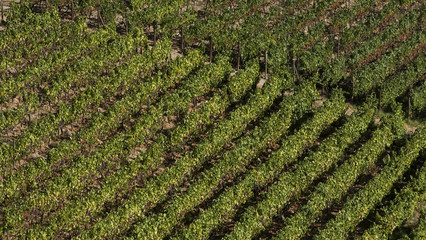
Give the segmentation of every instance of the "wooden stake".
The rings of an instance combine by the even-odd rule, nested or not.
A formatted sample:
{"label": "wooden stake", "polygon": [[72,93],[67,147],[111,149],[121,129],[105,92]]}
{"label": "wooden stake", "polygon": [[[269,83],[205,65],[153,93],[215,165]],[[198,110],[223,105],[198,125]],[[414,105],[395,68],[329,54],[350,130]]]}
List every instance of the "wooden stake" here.
{"label": "wooden stake", "polygon": [[184,32],[183,27],[182,25],[180,29],[181,37],[181,51],[183,54],[185,45],[184,36]]}
{"label": "wooden stake", "polygon": [[71,17],[74,22],[75,19],[74,4],[74,0],[72,0],[71,3]]}
{"label": "wooden stake", "polygon": [[411,86],[408,93],[408,120],[412,119],[411,118]]}
{"label": "wooden stake", "polygon": [[129,30],[129,23],[130,25],[128,17],[128,15],[125,21],[125,26],[126,36],[128,34]]}
{"label": "wooden stake", "polygon": [[104,27],[105,25],[105,24],[101,15],[101,10],[100,6],[97,10],[99,11],[97,11],[98,13],[98,17]]}
{"label": "wooden stake", "polygon": [[237,70],[241,69],[240,68],[241,56],[241,42],[238,42],[238,49],[237,64]]}
{"label": "wooden stake", "polygon": [[340,47],[340,39],[338,36],[337,41],[337,57],[339,57]]}
{"label": "wooden stake", "polygon": [[296,83],[296,78],[298,80],[299,79],[298,76],[296,66],[296,58],[293,57],[292,61],[293,59],[293,72],[295,79],[296,77],[295,81]]}
{"label": "wooden stake", "polygon": [[153,24],[154,32],[154,41],[153,39],[154,43],[154,47],[155,46],[157,38],[157,24],[155,20],[154,22],[154,26]]}
{"label": "wooden stake", "polygon": [[212,57],[213,50],[213,46],[212,37],[211,35],[209,39],[210,51],[210,62],[212,62],[213,56]]}
{"label": "wooden stake", "polygon": [[4,9],[3,4],[4,0],[1,0],[1,21],[0,19],[1,23],[4,19]]}
{"label": "wooden stake", "polygon": [[268,53],[266,49],[265,54],[265,78],[268,79]]}

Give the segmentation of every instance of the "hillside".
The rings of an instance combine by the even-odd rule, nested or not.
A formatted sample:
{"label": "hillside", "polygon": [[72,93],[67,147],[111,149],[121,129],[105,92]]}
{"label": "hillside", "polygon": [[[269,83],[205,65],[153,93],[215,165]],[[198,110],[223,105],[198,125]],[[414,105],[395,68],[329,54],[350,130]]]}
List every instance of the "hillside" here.
{"label": "hillside", "polygon": [[425,3],[421,1],[249,0],[78,0],[1,1],[0,63],[0,239],[347,239],[426,239],[426,184],[426,112]]}

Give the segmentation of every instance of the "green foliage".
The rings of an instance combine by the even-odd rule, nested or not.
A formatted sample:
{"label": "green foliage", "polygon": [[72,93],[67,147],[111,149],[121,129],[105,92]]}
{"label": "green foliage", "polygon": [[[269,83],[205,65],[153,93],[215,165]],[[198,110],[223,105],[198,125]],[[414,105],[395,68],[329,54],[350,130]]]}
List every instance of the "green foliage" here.
{"label": "green foliage", "polygon": [[[381,201],[383,197],[387,195],[395,182],[399,179],[410,166],[413,161],[419,156],[420,151],[426,148],[426,128],[423,127],[419,129],[410,141],[405,146],[401,148],[399,155],[395,155],[391,157],[392,159],[381,171],[378,175],[373,178],[364,188],[356,193],[350,200],[346,201],[342,209],[336,217],[328,222],[325,228],[321,230],[315,239],[346,239],[349,232],[353,231],[356,225],[362,221],[374,207],[377,204]],[[423,189],[423,192],[426,185],[425,176],[426,176],[425,167],[423,167],[420,171],[419,179],[414,181]],[[384,233],[392,233],[391,229],[389,229]],[[392,214],[400,214],[398,211]]]}
{"label": "green foliage", "polygon": [[[395,229],[403,224],[414,212],[417,206],[422,203],[426,196],[425,192],[426,180],[426,170],[424,165],[418,172],[417,176],[408,183],[397,195],[392,201],[391,203],[382,209],[382,213],[377,213],[376,220],[372,226],[364,232],[361,238],[364,239],[385,239],[392,235],[392,233]],[[424,218],[424,214],[420,218],[420,222]],[[419,222],[419,228],[423,224]],[[406,159],[409,159],[408,154]]]}
{"label": "green foliage", "polygon": [[[48,209],[54,206],[46,204],[50,201],[53,202],[52,193],[56,191],[68,192],[76,189],[83,184],[78,176],[89,173],[91,168],[96,168],[96,164],[105,159],[121,153],[123,146],[123,135],[109,140],[101,150],[94,153],[88,157],[80,157],[77,165],[73,168],[68,170],[59,178],[54,178],[47,182],[41,193],[37,194],[35,198],[22,200],[23,202],[11,206],[8,210],[7,220],[4,224],[6,230],[7,229],[19,226],[18,222],[23,221],[22,212],[32,207],[37,204]],[[88,87],[85,93],[74,99],[71,105],[62,104],[59,110],[59,116],[52,115],[35,123],[35,125],[22,135],[20,139],[11,146],[6,151],[2,151],[4,161],[12,161],[8,159],[18,152],[26,152],[27,146],[34,144],[38,139],[58,129],[65,122],[70,121],[79,116],[75,111],[80,111],[90,104],[100,103],[104,96],[99,88]],[[112,93],[121,85],[126,86],[126,82],[134,80],[133,76],[142,68],[146,69],[146,74],[151,69],[162,61],[164,62],[170,50],[170,41],[166,40],[164,44],[158,44],[158,47],[142,55],[138,55],[124,65],[119,70],[120,74],[115,74],[110,77],[109,81],[104,81],[101,89],[108,89]],[[108,126],[107,122],[101,122],[99,117],[95,117],[90,130],[85,129],[80,133],[82,138],[76,138],[61,143],[60,147],[50,158],[51,163],[60,159],[82,147],[80,141],[82,140],[90,144],[96,144],[98,131],[104,126]],[[18,194],[15,189],[17,185],[10,185],[12,188],[2,188],[2,193],[0,196],[3,200],[6,194],[10,196]],[[25,175],[14,175],[10,182],[16,181],[16,179],[24,180]],[[45,164],[46,169],[39,169],[40,173],[50,170],[49,164]],[[149,88],[153,87],[148,84],[143,87]],[[109,119],[114,121],[119,116],[115,117]],[[74,184],[75,188],[68,188]],[[144,100],[135,98],[133,100]],[[10,208],[15,210],[9,212]],[[160,50],[166,53],[161,54]],[[150,95],[144,95],[148,98]],[[106,119],[108,116],[102,116]],[[168,44],[169,48],[165,48]]]}
{"label": "green foliage", "polygon": [[[426,71],[426,65],[424,60],[425,56],[424,52],[419,55],[413,62],[408,65],[406,69],[399,72],[388,79],[383,84],[381,89],[382,93],[382,106],[386,105],[393,101],[398,97],[402,95],[420,80]],[[415,90],[411,95],[413,102],[413,110],[417,111],[424,107],[424,101],[421,94],[422,88],[419,88],[418,95]],[[416,93],[418,96],[417,98]]]}
{"label": "green foliage", "polygon": [[[232,178],[243,171],[250,162],[250,160],[256,156],[270,144],[276,142],[287,131],[290,126],[291,122],[298,118],[292,114],[297,110],[308,110],[316,94],[312,85],[308,85],[305,90],[303,85],[303,90],[297,93],[297,95],[284,100],[281,104],[281,108],[266,119],[258,126],[253,131],[251,135],[245,136],[238,140],[234,149],[225,153],[216,165],[203,173],[203,178],[192,184],[185,194],[175,198],[172,203],[165,208],[163,213],[146,218],[136,225],[134,231],[138,237],[158,238],[162,238],[174,228],[183,218],[186,212],[193,210],[199,204],[213,195],[225,178]],[[297,101],[297,107],[294,106]]]}
{"label": "green foliage", "polygon": [[258,117],[266,108],[272,104],[274,100],[288,84],[285,79],[277,78],[271,78],[267,85],[252,94],[246,104],[233,111],[224,121],[219,122],[199,144],[191,151],[186,153],[176,164],[166,169],[164,173],[157,177],[147,182],[145,188],[138,189],[136,194],[124,205],[115,211],[110,213],[107,217],[95,224],[90,230],[83,232],[84,238],[90,238],[91,236],[106,235],[125,230],[117,227],[124,224],[132,214],[139,213],[147,210],[148,206],[152,207],[163,199],[171,187],[180,184],[183,180],[183,176],[189,174],[203,163],[209,156],[213,156],[219,153],[223,146],[234,138],[239,136],[245,128],[247,124]]}
{"label": "green foliage", "polygon": [[[297,239],[302,237],[331,205],[345,197],[340,213],[329,221],[316,238],[339,239],[353,236],[353,231],[383,200],[425,148],[425,129],[422,123],[411,137],[404,131],[408,99],[415,124],[426,103],[424,79],[425,68],[423,16],[424,3],[412,0],[383,2],[363,0],[347,3],[336,0],[301,1],[231,0],[201,1],[175,0],[168,1],[138,0],[123,1],[103,0],[51,0],[38,2],[11,3],[4,30],[0,31],[0,167],[0,238],[39,239],[63,238],[94,239],[110,238],[171,239],[209,239],[231,219],[235,221],[232,231],[226,233],[225,239],[244,239],[262,237],[289,204],[297,204],[301,208],[283,220],[283,226],[274,237],[281,239]],[[424,200],[424,165],[402,190],[382,208],[362,237],[369,240],[386,238],[405,221],[418,203]],[[360,177],[370,170],[383,153],[388,153],[379,172],[354,194],[349,191]],[[424,231],[424,217],[410,236],[421,238]],[[298,199],[305,193],[309,193],[305,202]],[[214,59],[208,61],[211,46]],[[357,101],[349,101],[343,96],[348,96]],[[317,87],[323,90],[320,98]],[[405,141],[392,142],[405,137]]]}
{"label": "green foliage", "polygon": [[422,85],[415,89],[414,90],[411,94],[412,102],[413,106],[413,110],[417,112],[420,112],[426,108],[426,83],[423,83]]}

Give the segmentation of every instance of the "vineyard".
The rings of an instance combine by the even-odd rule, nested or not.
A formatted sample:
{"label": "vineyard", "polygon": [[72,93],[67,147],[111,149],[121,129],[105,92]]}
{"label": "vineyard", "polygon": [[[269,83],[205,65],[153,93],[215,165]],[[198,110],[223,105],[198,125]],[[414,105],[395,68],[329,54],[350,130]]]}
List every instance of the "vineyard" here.
{"label": "vineyard", "polygon": [[425,1],[408,0],[113,0],[1,0],[0,53],[0,239],[320,239],[426,239],[426,34]]}

